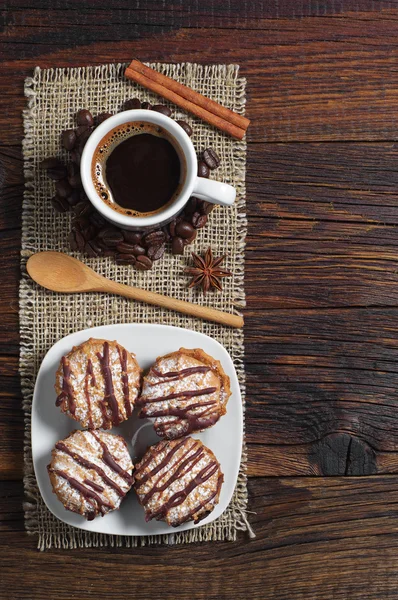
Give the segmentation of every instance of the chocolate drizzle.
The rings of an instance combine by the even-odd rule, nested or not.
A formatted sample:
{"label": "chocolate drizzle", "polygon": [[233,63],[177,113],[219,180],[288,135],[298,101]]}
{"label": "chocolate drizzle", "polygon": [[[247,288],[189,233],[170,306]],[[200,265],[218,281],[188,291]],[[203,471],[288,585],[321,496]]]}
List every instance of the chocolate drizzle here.
{"label": "chocolate drizzle", "polygon": [[97,504],[97,510],[104,514],[106,513],[105,508],[114,509],[114,505],[108,502],[100,496],[95,492],[83,485],[83,484],[73,477],[68,475],[65,471],[58,469],[54,469],[50,467],[48,470],[63,478],[86,499],[89,501],[94,500]]}
{"label": "chocolate drizzle", "polygon": [[[75,415],[76,405],[74,398],[73,389],[70,382],[70,377],[72,373],[68,362],[65,356],[62,357],[63,376],[62,391],[58,396],[56,400],[56,406],[61,406],[66,399],[68,403],[67,408],[72,415]],[[63,411],[65,408],[63,405]]]}
{"label": "chocolate drizzle", "polygon": [[122,385],[124,400],[124,405],[127,417],[130,417],[132,413],[132,410],[130,402],[129,393],[128,375],[127,368],[127,352],[123,347],[122,351],[118,345],[117,347],[122,371],[121,375]]}
{"label": "chocolate drizzle", "polygon": [[189,398],[198,396],[207,395],[214,393],[218,389],[215,387],[206,388],[197,390],[188,390],[184,391],[176,392],[160,397],[151,398],[141,397],[137,400],[137,405],[144,405],[148,403],[162,402],[168,400],[179,398]]}
{"label": "chocolate drizzle", "polygon": [[[180,371],[172,371],[164,373],[160,372],[153,366],[150,373],[160,378],[168,378],[167,383],[173,381],[181,380],[191,375],[198,373],[206,373],[211,370],[210,367],[204,366],[196,366],[187,368]],[[157,381],[159,382],[148,383],[148,385],[153,386],[165,383],[162,381]]]}
{"label": "chocolate drizzle", "polygon": [[[203,508],[212,501],[214,497],[218,497],[220,493],[222,484],[224,480],[224,477],[222,473],[219,473],[216,490],[211,493],[209,497],[202,501],[189,512],[180,522],[180,525],[191,519],[195,515]],[[195,523],[199,522],[201,520],[207,516],[211,510],[210,510],[200,515],[194,519]]]}
{"label": "chocolate drizzle", "polygon": [[[153,476],[163,468],[165,467],[172,457],[178,450],[182,446],[186,443],[186,439],[182,439],[180,442],[175,445],[156,467],[139,479],[138,486],[144,484],[147,480]],[[155,447],[151,448],[152,453],[149,455],[148,459],[144,461],[136,471],[135,474],[136,480],[139,475],[146,467],[151,461],[154,455],[159,451],[159,447]]]}
{"label": "chocolate drizzle", "polygon": [[103,409],[104,421],[107,417],[106,412],[106,407],[110,405],[111,413],[111,421],[114,426],[120,424],[118,403],[115,396],[111,371],[109,361],[109,343],[105,340],[103,347],[103,356],[98,351],[97,356],[100,363],[104,380],[104,398],[101,402]]}
{"label": "chocolate drizzle", "polygon": [[88,469],[91,469],[97,472],[97,473],[103,480],[106,483],[116,491],[120,497],[124,497],[125,493],[118,484],[108,477],[102,468],[74,452],[62,441],[56,444],[55,448],[67,454],[75,460],[79,464]]}
{"label": "chocolate drizzle", "polygon": [[90,432],[97,441],[101,446],[103,450],[102,460],[106,464],[129,484],[132,485],[134,481],[134,477],[122,468],[116,461],[110,452],[107,446],[99,437],[95,432],[91,430]]}
{"label": "chocolate drizzle", "polygon": [[106,489],[103,487],[87,479],[84,479],[83,482],[91,487],[95,490],[101,493],[102,492]]}
{"label": "chocolate drizzle", "polygon": [[92,417],[91,399],[88,387],[88,380],[91,375],[91,385],[92,387],[96,384],[91,359],[88,359],[85,380],[84,384],[85,394],[86,399],[87,403],[88,421],[89,421],[88,425],[90,429],[94,428]]}

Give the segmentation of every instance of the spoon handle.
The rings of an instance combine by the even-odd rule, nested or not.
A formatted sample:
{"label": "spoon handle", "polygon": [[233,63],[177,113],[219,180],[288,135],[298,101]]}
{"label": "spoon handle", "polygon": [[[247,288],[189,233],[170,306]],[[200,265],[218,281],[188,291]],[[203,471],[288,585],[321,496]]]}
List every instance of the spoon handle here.
{"label": "spoon handle", "polygon": [[215,309],[198,305],[193,303],[172,298],[164,295],[119,283],[108,280],[103,280],[97,290],[109,292],[124,296],[128,298],[167,308],[185,314],[237,328],[243,327],[244,322],[242,317]]}

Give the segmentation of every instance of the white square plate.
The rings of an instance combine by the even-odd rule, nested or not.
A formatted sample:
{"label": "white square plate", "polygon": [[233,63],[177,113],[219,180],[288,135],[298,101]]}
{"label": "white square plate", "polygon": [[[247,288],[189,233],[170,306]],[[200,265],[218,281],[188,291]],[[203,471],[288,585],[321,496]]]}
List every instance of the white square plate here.
{"label": "white square plate", "polygon": [[[170,326],[145,324],[116,324],[88,329],[74,333],[58,341],[49,351],[42,362],[35,386],[32,409],[32,449],[34,469],[40,491],[46,505],[57,518],[74,527],[93,532],[122,535],[149,535],[170,533],[187,530],[209,523],[221,515],[230,502],[237,480],[241,457],[243,429],[242,406],[238,380],[231,358],[225,348],[212,338],[200,333]],[[174,529],[161,521],[145,522],[143,508],[139,505],[135,492],[131,491],[124,500],[119,510],[89,522],[75,513],[67,511],[53,493],[46,467],[51,459],[51,452],[56,442],[64,438],[79,425],[55,406],[55,376],[61,357],[90,337],[117,341],[128,350],[136,354],[138,362],[143,369],[148,369],[158,356],[177,350],[181,347],[190,348],[200,348],[220,361],[231,382],[232,394],[228,402],[226,414],[210,429],[194,435],[213,451],[220,463],[224,478],[219,503],[208,517],[198,524],[188,523]],[[111,432],[120,434],[125,438],[134,461],[144,453],[147,446],[159,441],[149,420],[137,418],[137,410],[133,416],[118,427],[112,428]]]}

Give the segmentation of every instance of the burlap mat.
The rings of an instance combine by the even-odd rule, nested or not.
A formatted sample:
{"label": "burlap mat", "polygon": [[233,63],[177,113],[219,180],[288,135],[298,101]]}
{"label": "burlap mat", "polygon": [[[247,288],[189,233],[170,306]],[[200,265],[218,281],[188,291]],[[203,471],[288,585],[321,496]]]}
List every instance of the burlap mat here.
{"label": "burlap mat", "polygon": [[[25,503],[26,530],[39,536],[38,546],[41,550],[53,547],[66,549],[93,546],[132,546],[154,543],[179,543],[220,540],[235,540],[238,530],[251,530],[246,517],[247,496],[246,453],[244,449],[237,487],[229,507],[217,521],[190,531],[150,537],[122,537],[85,532],[62,523],[49,512],[40,496],[32,467],[30,429],[31,402],[36,374],[44,355],[57,340],[77,330],[105,324],[131,322],[162,323],[200,331],[218,340],[230,352],[237,370],[243,397],[245,390],[243,332],[219,325],[204,322],[169,311],[106,294],[67,295],[55,294],[39,288],[27,276],[25,270],[26,259],[34,252],[49,250],[69,252],[67,237],[71,216],[56,214],[49,201],[54,193],[54,185],[39,166],[41,160],[51,155],[68,156],[60,147],[60,134],[63,129],[74,126],[73,117],[79,108],[87,108],[96,114],[106,111],[113,113],[120,110],[124,101],[134,96],[156,103],[160,98],[122,77],[126,65],[113,64],[96,67],[42,70],[36,67],[33,78],[26,79],[25,86],[28,106],[24,113],[25,137],[23,147],[26,184],[23,209],[22,254],[22,278],[20,288],[20,314],[21,344],[20,365],[25,411],[25,488],[29,501]],[[193,143],[198,152],[211,145],[221,157],[221,166],[215,173],[216,178],[229,183],[238,188],[236,205],[229,209],[217,207],[211,215],[209,224],[199,231],[191,250],[201,253],[210,245],[216,255],[227,253],[225,266],[235,275],[225,280],[223,293],[203,296],[187,288],[187,278],[182,274],[190,253],[183,257],[166,256],[149,272],[139,272],[129,267],[115,265],[111,259],[84,259],[94,270],[111,279],[232,312],[238,312],[244,305],[244,249],[246,230],[245,201],[245,170],[246,144],[235,140],[171,105],[174,117],[186,119],[193,128]],[[238,67],[234,65],[204,66],[184,62],[183,64],[153,64],[155,68],[243,115],[245,102],[245,80],[238,77]]]}

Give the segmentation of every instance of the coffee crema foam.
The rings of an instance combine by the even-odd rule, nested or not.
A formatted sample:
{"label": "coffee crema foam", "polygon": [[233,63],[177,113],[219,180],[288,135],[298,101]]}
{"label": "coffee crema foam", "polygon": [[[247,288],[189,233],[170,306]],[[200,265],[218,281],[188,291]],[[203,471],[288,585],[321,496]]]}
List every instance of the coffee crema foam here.
{"label": "coffee crema foam", "polygon": [[[180,193],[185,181],[186,166],[182,151],[174,138],[164,129],[160,126],[152,123],[141,121],[129,122],[116,127],[110,131],[101,139],[94,152],[91,167],[91,173],[92,181],[98,195],[104,203],[114,210],[124,215],[136,217],[143,217],[153,215],[161,212],[171,204],[173,203]],[[181,170],[180,182],[170,200],[159,209],[148,212],[142,212],[120,206],[113,198],[111,190],[106,180],[106,162],[113,150],[121,143],[133,136],[139,135],[145,133],[166,139],[174,148],[179,158]]]}

